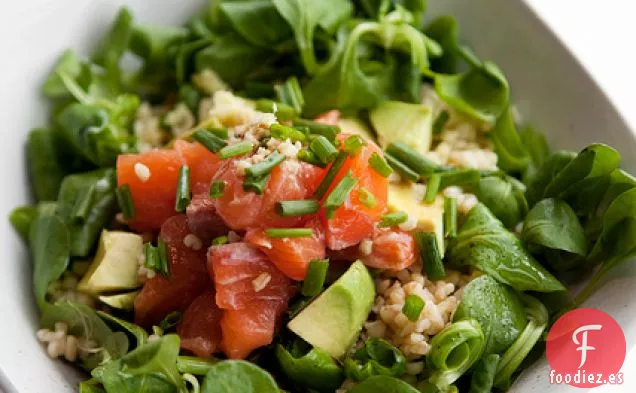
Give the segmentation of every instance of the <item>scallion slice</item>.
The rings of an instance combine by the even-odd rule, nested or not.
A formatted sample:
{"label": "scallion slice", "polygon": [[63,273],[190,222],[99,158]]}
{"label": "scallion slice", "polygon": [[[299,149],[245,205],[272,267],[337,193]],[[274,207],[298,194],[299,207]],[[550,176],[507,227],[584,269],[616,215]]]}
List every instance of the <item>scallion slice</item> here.
{"label": "scallion slice", "polygon": [[398,211],[386,214],[381,217],[381,222],[377,225],[380,227],[389,227],[398,225],[403,223],[408,220],[408,214],[403,211]]}
{"label": "scallion slice", "polygon": [[452,238],[457,237],[457,199],[454,197],[446,197],[444,201],[444,233],[445,237]]}
{"label": "scallion slice", "polygon": [[192,136],[194,140],[198,142],[204,146],[210,151],[214,153],[218,152],[227,145],[227,142],[215,134],[210,131],[201,129],[196,131]]}
{"label": "scallion slice", "polygon": [[401,161],[390,154],[385,152],[384,156],[388,164],[395,170],[396,170],[403,179],[413,182],[417,182],[420,178],[419,174],[414,171]]}
{"label": "scallion slice", "polygon": [[288,139],[294,142],[298,141],[303,142],[305,141],[307,137],[303,132],[291,127],[286,126],[278,123],[275,123],[270,126],[270,135],[275,138],[284,141]]}
{"label": "scallion slice", "polygon": [[325,137],[320,135],[315,137],[311,142],[309,147],[313,153],[317,156],[319,160],[325,164],[329,164],[335,159],[338,154],[338,151],[332,143]]}
{"label": "scallion slice", "polygon": [[335,212],[344,202],[353,188],[355,187],[359,180],[352,175],[350,170],[338,183],[327,197],[324,202],[325,213],[327,218],[333,218]]}
{"label": "scallion slice", "polygon": [[116,198],[120,209],[123,214],[125,219],[134,219],[135,215],[135,209],[132,197],[130,186],[128,184],[124,184],[116,189]]}
{"label": "scallion slice", "polygon": [[191,198],[190,183],[190,168],[186,165],[184,165],[180,168],[177,186],[175,206],[175,210],[178,212],[184,212],[186,208],[190,202]]}
{"label": "scallion slice", "polygon": [[230,139],[229,138],[229,131],[227,128],[223,127],[213,127],[205,129],[220,138],[224,140]]}
{"label": "scallion slice", "polygon": [[167,245],[161,236],[160,238],[159,236],[157,249],[159,258],[159,262],[158,269],[154,270],[167,276],[171,275],[170,274],[169,254]]}
{"label": "scallion slice", "polygon": [[446,277],[446,274],[435,233],[417,231],[414,235],[416,242],[418,246],[421,258],[424,264],[424,270],[427,274],[428,278],[432,280],[440,280]]}
{"label": "scallion slice", "polygon": [[153,246],[151,243],[146,243],[144,247],[144,267],[145,267],[154,271],[160,271],[162,266],[159,254],[158,248]]}
{"label": "scallion slice", "polygon": [[305,279],[302,286],[301,293],[305,296],[310,297],[318,295],[322,290],[326,277],[329,265],[329,260],[325,259],[318,260],[312,260],[309,265]]}
{"label": "scallion slice", "polygon": [[221,245],[226,244],[230,241],[229,240],[228,236],[225,235],[214,238],[212,241],[212,245]]}
{"label": "scallion slice", "polygon": [[90,212],[96,192],[96,188],[95,184],[91,184],[84,192],[79,195],[74,204],[71,213],[72,218],[78,221],[84,221]]}
{"label": "scallion slice", "polygon": [[363,187],[360,187],[358,191],[358,198],[361,203],[366,207],[370,209],[376,206],[376,199],[375,197],[370,191]]}
{"label": "scallion slice", "polygon": [[440,184],[441,180],[441,174],[434,174],[430,176],[426,185],[426,191],[424,199],[424,203],[430,204],[434,202],[439,191]]}
{"label": "scallion slice", "polygon": [[267,237],[274,238],[296,238],[309,237],[313,236],[313,230],[310,228],[269,228],[265,230]]}
{"label": "scallion slice", "polygon": [[243,183],[243,189],[249,192],[253,192],[258,195],[262,195],[267,185],[270,177],[269,173],[265,175],[260,177],[245,176]]}
{"label": "scallion slice", "polygon": [[345,139],[343,149],[345,151],[351,156],[359,154],[362,149],[367,143],[358,135],[351,135]]}
{"label": "scallion slice", "polygon": [[322,162],[321,162],[315,154],[309,150],[303,150],[305,149],[298,151],[297,158],[298,160],[323,168],[324,168],[328,165]]}
{"label": "scallion slice", "polygon": [[218,199],[222,197],[223,197],[225,189],[225,182],[222,180],[214,180],[211,184],[210,186],[209,193],[210,198],[214,199]]}
{"label": "scallion slice", "polygon": [[393,171],[391,167],[385,160],[381,155],[376,152],[373,152],[368,161],[370,167],[382,176],[387,177],[391,175]]}
{"label": "scallion slice", "polygon": [[315,192],[314,195],[316,199],[321,199],[325,194],[331,185],[335,178],[338,173],[344,164],[344,163],[348,156],[346,152],[342,151],[338,153],[336,158],[318,187]]}
{"label": "scallion slice", "polygon": [[430,175],[437,170],[440,166],[426,158],[414,149],[402,142],[394,142],[387,147],[386,151],[394,157],[398,159],[415,172],[422,176]]}
{"label": "scallion slice", "polygon": [[402,313],[412,322],[418,321],[421,313],[425,305],[424,300],[420,297],[416,295],[411,294],[406,297],[404,305],[402,309]]}
{"label": "scallion slice", "polygon": [[438,115],[433,124],[432,129],[432,130],[434,134],[441,133],[449,119],[449,115],[448,111],[444,110]]}
{"label": "scallion slice", "polygon": [[289,217],[302,216],[316,213],[319,210],[320,206],[319,202],[315,200],[289,200],[287,201],[280,201],[276,203],[275,208],[277,214],[283,217]]}
{"label": "scallion slice", "polygon": [[258,178],[269,174],[275,167],[279,165],[285,160],[285,156],[278,152],[279,151],[274,151],[264,160],[246,169],[247,175],[254,178]]}
{"label": "scallion slice", "polygon": [[274,86],[279,101],[290,106],[294,108],[297,113],[301,113],[305,102],[299,82],[295,75],[287,79],[283,84]]}
{"label": "scallion slice", "polygon": [[331,125],[320,123],[314,121],[303,119],[296,119],[292,122],[294,126],[304,126],[308,128],[311,134],[320,135],[325,136],[329,141],[335,142],[337,135],[341,132],[340,127],[335,125]]}
{"label": "scallion slice", "polygon": [[293,107],[283,103],[267,99],[260,99],[256,101],[255,108],[256,110],[261,112],[272,113],[276,115],[277,119],[284,121],[292,120],[298,116],[299,114]]}
{"label": "scallion slice", "polygon": [[473,169],[453,169],[453,170],[445,172],[440,173],[441,177],[439,189],[443,189],[451,186],[474,186],[478,184],[481,179],[481,175],[480,171]]}
{"label": "scallion slice", "polygon": [[226,159],[243,155],[252,152],[254,146],[251,142],[247,141],[243,141],[233,145],[229,145],[221,149],[218,154],[220,159]]}

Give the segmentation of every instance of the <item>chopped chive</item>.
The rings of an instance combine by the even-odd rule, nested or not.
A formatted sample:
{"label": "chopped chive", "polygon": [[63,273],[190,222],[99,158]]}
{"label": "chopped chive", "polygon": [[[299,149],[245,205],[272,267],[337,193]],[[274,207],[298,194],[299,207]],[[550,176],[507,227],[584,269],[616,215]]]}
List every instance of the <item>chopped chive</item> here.
{"label": "chopped chive", "polygon": [[220,138],[226,141],[229,137],[229,131],[227,128],[223,127],[210,127],[212,128],[207,128],[207,132],[208,131]]}
{"label": "chopped chive", "polygon": [[404,307],[403,305],[402,312],[410,321],[414,322],[418,320],[423,309],[425,305],[424,300],[420,297],[416,295],[408,295],[405,300]]}
{"label": "chopped chive", "polygon": [[292,120],[297,117],[299,113],[291,106],[280,102],[276,102],[268,99],[260,99],[256,101],[255,108],[257,111],[275,114],[278,119],[284,121]]}
{"label": "chopped chive", "polygon": [[161,262],[159,254],[158,248],[153,246],[151,243],[146,243],[144,247],[144,265],[145,267],[154,271],[161,271]]}
{"label": "chopped chive", "polygon": [[390,176],[393,170],[389,164],[385,160],[381,155],[374,151],[368,161],[370,167],[382,176],[386,177]]}
{"label": "chopped chive", "polygon": [[192,135],[193,139],[200,143],[207,149],[213,153],[216,153],[226,146],[227,142],[215,134],[210,131],[201,129],[203,130],[198,130]]}
{"label": "chopped chive", "polygon": [[190,202],[191,198],[190,183],[190,168],[186,165],[184,165],[180,168],[177,186],[175,208],[176,212],[184,212],[186,208]]}
{"label": "chopped chive", "polygon": [[302,295],[309,297],[316,296],[321,292],[324,285],[329,265],[329,260],[325,259],[318,259],[310,261],[308,268],[301,290]]}
{"label": "chopped chive", "polygon": [[324,124],[309,120],[303,119],[294,119],[293,124],[295,126],[304,126],[308,128],[311,134],[320,135],[324,136],[329,140],[333,142],[336,140],[336,137],[341,131],[339,126],[333,125]]}
{"label": "chopped chive", "polygon": [[440,184],[441,180],[441,175],[436,173],[430,176],[426,185],[426,191],[425,195],[424,200],[428,205],[434,202],[439,191]]}
{"label": "chopped chive", "polygon": [[230,241],[229,240],[228,236],[225,235],[214,238],[212,241],[212,245],[221,245],[226,244]]}
{"label": "chopped chive", "polygon": [[365,141],[358,135],[351,135],[345,139],[344,144],[343,150],[347,152],[351,156],[357,155],[362,149],[366,145],[366,141]]}
{"label": "chopped chive", "polygon": [[317,199],[321,199],[327,191],[334,180],[338,172],[339,172],[348,156],[347,152],[340,151],[337,156],[327,173],[318,187],[315,192],[314,195]]}
{"label": "chopped chive", "polygon": [[131,190],[129,184],[124,184],[116,189],[116,198],[121,211],[126,219],[133,219],[135,216],[135,208],[133,203]]}
{"label": "chopped chive", "polygon": [[324,202],[325,211],[327,218],[333,218],[335,212],[344,202],[353,188],[355,187],[359,180],[352,175],[350,170],[338,183],[327,197]]}
{"label": "chopped chive", "polygon": [[448,111],[444,110],[438,115],[433,124],[432,129],[432,130],[434,134],[441,133],[449,119],[449,115]]}
{"label": "chopped chive", "polygon": [[168,249],[166,244],[162,237],[159,237],[158,242],[157,250],[158,258],[158,262],[156,266],[155,271],[168,276],[170,275],[169,260]]}
{"label": "chopped chive", "polygon": [[298,79],[294,76],[287,79],[283,84],[274,86],[275,91],[279,101],[294,108],[297,113],[301,113],[305,103],[301,88]]}
{"label": "chopped chive", "polygon": [[429,175],[437,170],[440,166],[426,158],[414,149],[402,142],[395,142],[390,144],[386,150],[387,153],[398,159],[415,172],[422,176]]}
{"label": "chopped chive", "polygon": [[328,165],[319,160],[317,156],[312,152],[308,150],[302,150],[298,151],[297,158],[298,160],[323,168],[324,168]]}
{"label": "chopped chive", "polygon": [[279,165],[284,161],[286,157],[277,151],[271,153],[267,158],[260,162],[247,168],[246,172],[249,177],[255,178],[259,178],[269,174],[275,167]]}
{"label": "chopped chive", "polygon": [[338,151],[328,139],[321,135],[314,138],[311,142],[309,147],[313,153],[317,156],[319,160],[325,164],[331,163],[335,159],[338,154]]}
{"label": "chopped chive", "polygon": [[398,225],[404,223],[408,220],[408,214],[403,211],[397,211],[392,213],[386,214],[381,217],[381,221],[378,226],[381,227],[389,227]]}
{"label": "chopped chive", "polygon": [[454,170],[440,173],[441,177],[439,189],[443,189],[451,186],[474,186],[478,184],[481,180],[481,176],[479,171],[474,169],[456,169]]}
{"label": "chopped chive", "polygon": [[80,221],[84,221],[87,217],[90,212],[96,192],[96,188],[95,184],[91,184],[86,191],[79,195],[74,204],[71,213],[71,217],[76,220]]}
{"label": "chopped chive", "polygon": [[222,180],[214,180],[211,184],[210,186],[209,195],[212,199],[218,199],[222,197],[223,197],[225,189],[225,182]]}
{"label": "chopped chive", "polygon": [[294,128],[283,125],[279,123],[273,123],[270,127],[270,135],[275,138],[284,141],[288,139],[294,142],[298,141],[303,142],[307,139],[307,136],[301,131]]}
{"label": "chopped chive", "polygon": [[287,201],[281,201],[277,202],[275,207],[277,214],[283,217],[289,217],[302,216],[316,213],[319,210],[320,206],[319,202],[315,200],[289,200]]}
{"label": "chopped chive", "polygon": [[446,277],[446,273],[443,264],[435,233],[419,231],[415,232],[415,239],[418,246],[421,258],[424,264],[424,270],[427,274],[428,278],[432,280],[440,280]]}
{"label": "chopped chive", "polygon": [[446,197],[444,201],[444,233],[445,237],[452,238],[457,237],[457,199],[453,197]]}
{"label": "chopped chive", "polygon": [[264,191],[267,186],[270,176],[271,175],[267,174],[259,177],[245,176],[243,183],[243,189],[248,192],[252,192],[258,195],[263,195]]}
{"label": "chopped chive", "polygon": [[376,203],[376,199],[375,197],[370,191],[363,187],[360,187],[358,191],[358,198],[361,203],[366,207],[371,209],[371,208],[375,207]]}
{"label": "chopped chive", "polygon": [[310,228],[270,228],[265,231],[267,236],[271,238],[294,238],[309,237],[313,236],[313,230]]}
{"label": "chopped chive", "polygon": [[219,152],[219,159],[226,159],[234,157],[243,155],[251,152],[254,147],[252,143],[248,141],[244,141],[233,145],[229,145],[223,148]]}
{"label": "chopped chive", "polygon": [[397,171],[402,179],[413,182],[417,182],[421,176],[411,169],[405,164],[390,154],[385,152],[384,156],[388,164],[396,171]]}

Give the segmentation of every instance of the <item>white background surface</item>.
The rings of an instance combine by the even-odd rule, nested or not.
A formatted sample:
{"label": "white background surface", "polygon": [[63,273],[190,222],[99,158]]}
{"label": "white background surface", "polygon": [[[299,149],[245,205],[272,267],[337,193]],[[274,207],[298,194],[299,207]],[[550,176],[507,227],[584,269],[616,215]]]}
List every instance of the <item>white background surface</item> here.
{"label": "white background surface", "polygon": [[[635,48],[636,30],[636,2],[632,0],[532,0],[530,4],[535,10],[562,40],[594,78],[633,129],[636,130],[636,52]],[[633,371],[636,367],[636,348],[628,354],[622,371],[625,375],[625,384],[613,386],[608,385],[588,390],[594,393],[636,392],[636,375]],[[582,390],[572,388],[573,392]]]}

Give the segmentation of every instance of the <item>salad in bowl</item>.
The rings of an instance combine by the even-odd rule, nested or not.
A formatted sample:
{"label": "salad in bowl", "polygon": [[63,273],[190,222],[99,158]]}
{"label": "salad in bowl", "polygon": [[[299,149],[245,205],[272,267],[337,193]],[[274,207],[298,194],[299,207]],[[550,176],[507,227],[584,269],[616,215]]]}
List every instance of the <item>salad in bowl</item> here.
{"label": "salad in bowl", "polygon": [[[41,89],[51,103],[50,123],[29,133],[26,143],[29,175],[36,203],[14,208],[9,219],[32,253],[34,299],[42,315],[36,336],[49,356],[73,364],[87,372],[80,392],[258,392],[393,393],[506,391],[524,368],[543,353],[547,331],[558,316],[581,305],[610,270],[630,258],[636,249],[636,180],[620,168],[620,155],[614,148],[598,142],[578,152],[552,151],[544,136],[516,112],[504,71],[460,42],[456,19],[446,15],[425,23],[425,0],[355,0],[214,0],[181,27],[142,25],[123,7],[106,35],[87,58],[69,49],[61,55]],[[572,294],[573,285],[586,280],[582,290]]]}

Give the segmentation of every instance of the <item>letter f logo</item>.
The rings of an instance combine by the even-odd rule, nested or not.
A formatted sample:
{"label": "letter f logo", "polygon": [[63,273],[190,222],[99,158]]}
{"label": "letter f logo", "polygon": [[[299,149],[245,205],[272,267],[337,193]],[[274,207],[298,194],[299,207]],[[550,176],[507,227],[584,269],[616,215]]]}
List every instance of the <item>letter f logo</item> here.
{"label": "letter f logo", "polygon": [[[581,352],[581,361],[579,367],[579,369],[585,364],[586,360],[587,351],[594,350],[597,348],[587,345],[588,341],[588,331],[593,330],[601,330],[602,326],[603,325],[598,324],[594,325],[586,325],[582,326],[575,330],[572,335],[572,339],[575,344],[580,345],[576,350]],[[579,333],[582,333],[582,339],[580,343],[577,337]]]}

